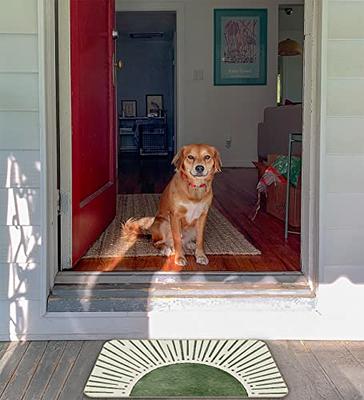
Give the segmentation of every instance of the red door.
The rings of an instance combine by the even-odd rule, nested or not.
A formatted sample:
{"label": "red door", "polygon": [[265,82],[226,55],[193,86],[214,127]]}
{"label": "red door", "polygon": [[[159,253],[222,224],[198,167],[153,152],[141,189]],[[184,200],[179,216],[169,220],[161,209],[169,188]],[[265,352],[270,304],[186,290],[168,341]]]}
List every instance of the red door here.
{"label": "red door", "polygon": [[73,266],[85,253],[88,249],[113,219],[116,212],[116,142],[115,119],[115,92],[113,79],[114,71],[113,60],[114,52],[113,33],[115,22],[115,9],[114,0],[71,0],[71,76],[72,142],[72,262]]}

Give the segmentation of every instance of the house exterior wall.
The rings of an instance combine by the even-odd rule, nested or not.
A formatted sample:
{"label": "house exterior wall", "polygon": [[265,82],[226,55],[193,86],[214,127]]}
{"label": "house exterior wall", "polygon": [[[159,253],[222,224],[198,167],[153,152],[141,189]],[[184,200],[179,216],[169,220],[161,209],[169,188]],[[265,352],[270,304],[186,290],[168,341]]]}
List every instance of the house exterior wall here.
{"label": "house exterior wall", "polygon": [[323,140],[323,155],[325,174],[326,179],[323,180],[323,221],[324,225],[323,252],[323,259],[324,271],[322,278],[326,284],[334,281],[344,274],[354,283],[364,283],[364,173],[364,50],[364,1],[346,1],[329,1],[328,6],[327,59],[326,67],[326,98],[324,106],[324,111],[325,118],[323,122],[325,133]]}
{"label": "house exterior wall", "polygon": [[41,219],[40,190],[40,141],[39,94],[38,37],[38,11],[37,0],[0,0],[0,7],[0,175],[0,332],[16,333],[20,321],[11,322],[15,311],[20,309],[29,301],[38,301],[40,297],[40,223]]}
{"label": "house exterior wall", "polygon": [[43,130],[42,106],[44,74],[37,60],[43,60],[40,29],[44,0],[0,0],[0,54],[5,55],[0,58],[0,339],[75,338],[142,337],[255,337],[277,339],[364,339],[364,330],[361,324],[364,274],[364,217],[362,204],[364,199],[364,137],[364,51],[364,1],[339,1],[323,0],[322,72],[321,81],[322,88],[320,154],[320,232],[319,286],[317,300],[300,303],[294,299],[238,299],[234,301],[214,300],[207,306],[186,303],[186,308],[176,309],[170,303],[158,312],[142,313],[100,313],[44,314],[42,301],[43,273],[48,266],[42,255],[45,230],[43,197],[46,191],[42,160],[46,157]]}

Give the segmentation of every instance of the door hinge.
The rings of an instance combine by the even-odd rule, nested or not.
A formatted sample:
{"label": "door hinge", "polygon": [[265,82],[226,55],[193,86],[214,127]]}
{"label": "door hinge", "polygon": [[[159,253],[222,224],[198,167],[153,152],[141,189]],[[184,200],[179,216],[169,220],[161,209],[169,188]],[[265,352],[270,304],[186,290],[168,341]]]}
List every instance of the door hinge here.
{"label": "door hinge", "polygon": [[61,264],[61,270],[67,270],[72,269],[72,258],[70,257],[66,257]]}
{"label": "door hinge", "polygon": [[69,196],[67,192],[64,192],[60,190],[58,190],[57,209],[57,211],[58,215],[65,214],[68,212],[69,208]]}
{"label": "door hinge", "polygon": [[119,37],[119,32],[117,30],[113,30],[112,33],[112,39],[117,40]]}

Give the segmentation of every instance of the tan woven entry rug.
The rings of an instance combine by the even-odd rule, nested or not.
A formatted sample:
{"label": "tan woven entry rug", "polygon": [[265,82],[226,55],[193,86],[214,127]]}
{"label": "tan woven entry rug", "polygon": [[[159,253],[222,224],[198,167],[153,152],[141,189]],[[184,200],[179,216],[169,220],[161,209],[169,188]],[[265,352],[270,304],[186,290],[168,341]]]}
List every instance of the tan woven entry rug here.
{"label": "tan woven entry rug", "polygon": [[[150,237],[143,237],[139,238],[133,243],[126,241],[122,238],[121,231],[122,223],[131,217],[136,218],[155,216],[158,208],[160,195],[156,194],[128,194],[128,195],[118,195],[117,212],[117,216],[90,249],[84,257],[89,258],[118,257],[135,257],[158,256],[159,252],[152,244]],[[261,255],[260,251],[255,248],[214,206],[209,211],[205,234],[205,252],[209,255]]]}

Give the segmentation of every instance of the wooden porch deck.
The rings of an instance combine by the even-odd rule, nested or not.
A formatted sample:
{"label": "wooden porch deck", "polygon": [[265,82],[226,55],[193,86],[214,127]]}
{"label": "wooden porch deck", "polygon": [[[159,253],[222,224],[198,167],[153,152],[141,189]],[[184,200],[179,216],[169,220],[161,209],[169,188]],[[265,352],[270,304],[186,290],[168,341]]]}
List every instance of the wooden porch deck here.
{"label": "wooden porch deck", "polygon": [[[104,341],[40,341],[14,343],[0,342],[0,400],[71,400],[88,399],[82,393],[86,381]],[[364,399],[364,342],[327,342],[267,341],[269,346],[289,387],[290,392],[286,399],[293,400],[356,400]]]}

